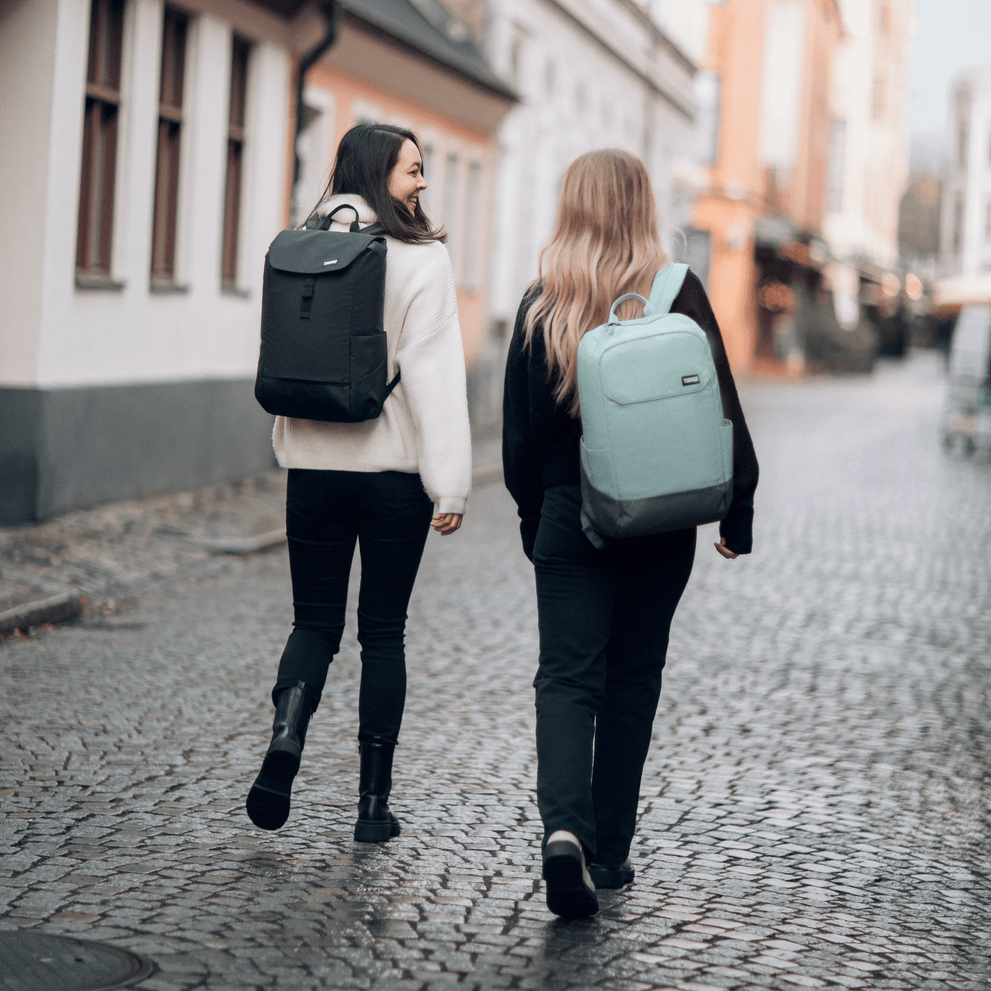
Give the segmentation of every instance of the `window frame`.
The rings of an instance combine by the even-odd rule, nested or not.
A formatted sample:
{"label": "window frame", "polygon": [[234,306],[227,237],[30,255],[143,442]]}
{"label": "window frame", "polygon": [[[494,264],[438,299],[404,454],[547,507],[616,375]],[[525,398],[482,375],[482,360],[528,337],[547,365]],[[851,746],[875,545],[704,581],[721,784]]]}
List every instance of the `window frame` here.
{"label": "window frame", "polygon": [[169,4],[164,4],[158,111],[158,135],[156,151],[150,275],[152,291],[185,291],[176,281],[176,247],[177,243],[183,107],[191,18],[182,10]]}
{"label": "window frame", "polygon": [[461,245],[461,284],[468,291],[473,292],[477,290],[479,282],[479,247],[481,243],[483,180],[483,162],[478,158],[469,158],[463,185],[463,235]]}
{"label": "window frame", "polygon": [[222,291],[238,292],[238,251],[241,228],[241,212],[243,189],[248,90],[252,44],[246,39],[234,33],[231,43],[231,65],[228,110],[227,145],[220,276]]}
{"label": "window frame", "polygon": [[114,214],[122,96],[123,53],[126,0],[91,0],[90,14],[77,225],[75,272],[76,285],[82,288],[122,288],[112,278]]}

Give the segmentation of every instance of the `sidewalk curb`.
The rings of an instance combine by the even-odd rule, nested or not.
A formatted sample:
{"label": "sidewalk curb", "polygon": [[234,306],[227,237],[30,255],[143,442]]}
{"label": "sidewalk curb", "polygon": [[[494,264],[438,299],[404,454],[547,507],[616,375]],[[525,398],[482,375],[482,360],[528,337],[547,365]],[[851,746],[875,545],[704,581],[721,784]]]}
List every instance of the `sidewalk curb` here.
{"label": "sidewalk curb", "polygon": [[[0,636],[42,625],[60,623],[76,619],[82,614],[83,609],[81,593],[66,592],[21,604],[0,613]],[[284,543],[286,539],[285,528],[280,528],[253,536],[199,536],[172,532],[174,536],[214,554],[225,554],[242,556],[258,553]],[[502,480],[502,464],[489,464],[475,469],[472,480],[474,486],[479,487]]]}
{"label": "sidewalk curb", "polygon": [[223,553],[241,555],[256,553],[277,545],[286,541],[286,533],[284,527],[251,537],[222,537],[190,536],[185,539],[199,547],[215,553]]}
{"label": "sidewalk curb", "polygon": [[22,604],[0,613],[0,634],[10,633],[18,629],[24,630],[30,627],[38,626],[48,623],[57,623],[77,618],[82,612],[81,596],[77,593],[69,592]]}

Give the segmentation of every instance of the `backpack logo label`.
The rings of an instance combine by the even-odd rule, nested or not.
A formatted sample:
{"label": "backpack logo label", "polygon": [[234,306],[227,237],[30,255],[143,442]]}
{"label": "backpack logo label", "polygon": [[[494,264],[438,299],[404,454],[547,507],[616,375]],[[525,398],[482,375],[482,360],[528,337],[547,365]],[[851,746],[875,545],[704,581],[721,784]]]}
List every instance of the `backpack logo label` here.
{"label": "backpack logo label", "polygon": [[325,266],[336,264],[338,261],[338,259],[332,259],[334,260],[326,261],[322,264]]}
{"label": "backpack logo label", "polygon": [[683,386],[695,385],[700,384],[700,377],[697,373],[693,375],[682,376],[681,382]]}

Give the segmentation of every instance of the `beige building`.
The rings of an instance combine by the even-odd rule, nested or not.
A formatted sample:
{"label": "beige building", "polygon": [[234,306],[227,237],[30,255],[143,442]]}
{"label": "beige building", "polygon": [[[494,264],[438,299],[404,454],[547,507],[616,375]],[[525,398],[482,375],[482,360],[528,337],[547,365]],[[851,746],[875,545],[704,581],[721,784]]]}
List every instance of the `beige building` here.
{"label": "beige building", "polygon": [[304,220],[326,183],[337,144],[347,129],[363,121],[384,121],[410,128],[422,142],[427,189],[421,200],[431,221],[445,228],[457,286],[459,312],[467,363],[470,408],[475,420],[479,419],[487,325],[486,306],[490,281],[497,128],[516,101],[515,94],[488,65],[466,29],[439,1],[413,0],[337,0],[335,41],[308,71],[303,96],[305,124],[297,144],[301,165],[293,221]]}
{"label": "beige building", "polygon": [[731,362],[740,369],[797,374],[805,367],[804,328],[813,322],[821,304],[822,271],[827,256],[822,238],[829,147],[831,72],[843,29],[837,0],[729,0],[713,8],[706,68],[716,76],[719,91],[717,137],[695,213],[694,226],[710,233],[712,249],[709,290]]}

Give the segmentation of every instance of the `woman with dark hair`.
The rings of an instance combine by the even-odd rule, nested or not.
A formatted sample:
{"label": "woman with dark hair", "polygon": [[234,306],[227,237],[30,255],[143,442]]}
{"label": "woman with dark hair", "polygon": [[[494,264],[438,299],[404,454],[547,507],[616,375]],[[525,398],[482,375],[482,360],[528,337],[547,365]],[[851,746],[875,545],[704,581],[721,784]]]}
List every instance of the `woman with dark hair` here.
{"label": "woman with dark hair", "polygon": [[[672,618],[693,567],[696,528],[614,540],[601,551],[583,534],[580,457],[582,426],[577,385],[577,353],[583,334],[606,322],[613,302],[629,292],[648,298],[655,275],[669,262],[658,235],[656,205],[646,167],[634,154],[606,148],[582,155],[569,166],[563,181],[555,230],[541,255],[539,277],[521,303],[506,365],[503,446],[505,481],[518,506],[524,551],[535,567],[540,653],[535,680],[538,809],[544,826],[543,870],[548,908],[562,916],[590,916],[598,910],[596,887],[618,888],[634,880],[630,851],[636,823],[642,769],[648,753]],[[733,422],[734,487],[729,515],[721,522],[716,552],[729,560],[751,551],[753,503],[759,468],[716,320],[700,280],[689,271],[670,311],[687,315],[704,330],[716,369],[725,416]],[[643,304],[631,300],[620,305],[620,319],[639,317]]]}
{"label": "woman with dark hair", "polygon": [[356,543],[361,557],[357,637],[362,651],[358,714],[360,773],[356,841],[382,842],[400,834],[399,822],[389,809],[393,755],[402,721],[406,683],[404,637],[407,608],[428,531],[449,535],[459,529],[470,491],[471,459],[464,360],[452,268],[441,231],[431,227],[418,198],[426,186],[419,144],[412,131],[377,122],[352,127],[340,142],[330,182],[313,213],[322,218],[334,211],[335,230],[380,223],[387,240],[384,322],[388,344],[388,380],[401,368],[401,378],[377,418],[356,423],[332,423],[276,417],[273,439],[278,462],[287,469],[287,532],[293,593],[294,627],[282,655],[272,696],[276,708],[272,742],[246,801],[249,818],[262,829],[277,829],[285,823],[310,717],[320,702],[330,663],[339,649],[344,625],[349,575]]}

